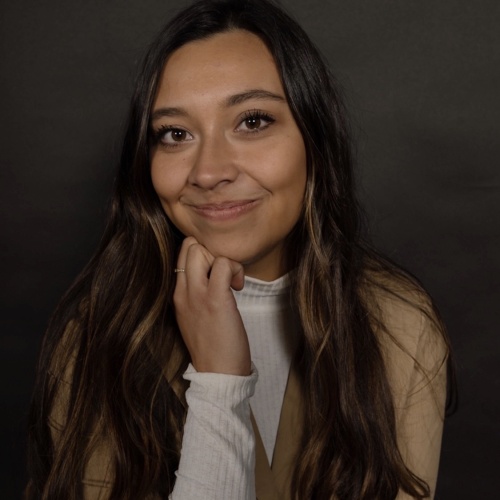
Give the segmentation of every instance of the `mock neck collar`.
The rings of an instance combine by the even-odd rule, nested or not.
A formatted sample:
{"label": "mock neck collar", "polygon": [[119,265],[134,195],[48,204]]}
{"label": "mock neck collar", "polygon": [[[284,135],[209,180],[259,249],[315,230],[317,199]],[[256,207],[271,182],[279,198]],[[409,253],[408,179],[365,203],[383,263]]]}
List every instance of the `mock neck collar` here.
{"label": "mock neck collar", "polygon": [[275,280],[269,282],[254,278],[245,276],[244,288],[240,291],[233,291],[235,297],[240,310],[245,310],[265,307],[267,309],[282,309],[290,305],[289,293],[290,289],[290,272]]}

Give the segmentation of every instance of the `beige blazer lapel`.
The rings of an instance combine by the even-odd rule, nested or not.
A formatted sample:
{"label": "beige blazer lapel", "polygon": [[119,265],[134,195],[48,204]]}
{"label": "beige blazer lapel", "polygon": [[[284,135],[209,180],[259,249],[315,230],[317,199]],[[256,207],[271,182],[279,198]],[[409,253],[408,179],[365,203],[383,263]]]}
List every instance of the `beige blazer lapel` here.
{"label": "beige blazer lapel", "polygon": [[270,468],[261,437],[252,414],[252,423],[254,430],[256,442],[256,495],[258,500],[291,500],[290,492],[292,476],[300,444],[303,421],[302,414],[302,399],[298,374],[292,363],[289,375],[283,401],[273,458],[273,462]]}
{"label": "beige blazer lapel", "polygon": [[292,363],[284,397],[273,458],[272,469],[276,484],[281,500],[287,500],[291,498],[290,488],[294,469],[300,447],[303,426],[301,386],[297,371]]}
{"label": "beige blazer lapel", "polygon": [[281,500],[277,490],[274,476],[270,467],[268,461],[264,446],[260,434],[252,412],[251,419],[255,437],[255,454],[256,458],[255,471],[255,478],[256,496],[258,500]]}

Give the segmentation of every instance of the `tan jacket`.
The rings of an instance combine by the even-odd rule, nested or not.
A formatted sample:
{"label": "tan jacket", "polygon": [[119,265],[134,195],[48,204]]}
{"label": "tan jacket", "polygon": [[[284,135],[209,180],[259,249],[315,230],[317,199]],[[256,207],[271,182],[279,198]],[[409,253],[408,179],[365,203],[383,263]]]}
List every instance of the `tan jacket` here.
{"label": "tan jacket", "polygon": [[[396,415],[398,446],[408,468],[430,485],[433,497],[437,477],[446,392],[446,347],[431,316],[412,305],[389,294],[380,292],[377,299],[378,305],[389,334],[381,332],[379,337],[394,398]],[[292,366],[289,376],[282,408],[272,463],[270,467],[256,423],[252,418],[256,439],[256,494],[258,500],[290,500],[290,484],[294,461],[301,437],[302,421],[301,417],[302,399],[298,376]],[[89,500],[106,499],[111,479],[109,451],[104,444],[96,449],[87,466],[84,481],[85,498]],[[63,428],[61,424],[64,407],[64,398],[60,398],[54,410],[51,421],[52,435],[56,446]],[[401,492],[396,500],[407,500],[409,496]],[[422,304],[422,296],[410,298]]]}

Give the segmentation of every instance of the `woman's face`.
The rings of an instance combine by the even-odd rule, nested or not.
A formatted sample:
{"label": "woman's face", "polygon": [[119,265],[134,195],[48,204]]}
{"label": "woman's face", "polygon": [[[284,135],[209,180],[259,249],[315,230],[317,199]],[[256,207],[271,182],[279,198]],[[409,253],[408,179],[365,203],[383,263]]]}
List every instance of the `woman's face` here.
{"label": "woman's face", "polygon": [[174,52],[168,60],[163,72],[151,119],[153,142],[151,153],[151,168],[152,182],[168,217],[185,236],[193,236],[215,256],[224,256],[244,264],[246,275],[271,281],[286,272],[283,266],[284,241],[301,215],[306,179],[306,154],[303,139],[289,108],[274,60],[262,40],[249,32],[239,30],[215,35],[207,39],[188,43]]}

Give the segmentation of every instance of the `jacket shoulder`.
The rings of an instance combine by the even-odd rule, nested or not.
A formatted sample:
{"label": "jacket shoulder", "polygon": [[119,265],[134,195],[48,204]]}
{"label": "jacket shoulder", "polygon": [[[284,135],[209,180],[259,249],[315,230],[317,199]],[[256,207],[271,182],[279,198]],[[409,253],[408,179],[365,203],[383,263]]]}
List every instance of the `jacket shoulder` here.
{"label": "jacket shoulder", "polygon": [[449,350],[445,328],[429,295],[417,281],[403,274],[380,271],[371,271],[364,276],[362,293],[384,360],[389,381],[396,400],[401,400],[427,386],[446,365]]}

